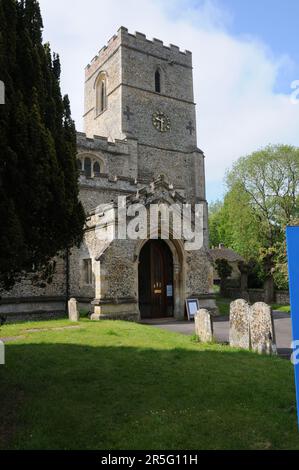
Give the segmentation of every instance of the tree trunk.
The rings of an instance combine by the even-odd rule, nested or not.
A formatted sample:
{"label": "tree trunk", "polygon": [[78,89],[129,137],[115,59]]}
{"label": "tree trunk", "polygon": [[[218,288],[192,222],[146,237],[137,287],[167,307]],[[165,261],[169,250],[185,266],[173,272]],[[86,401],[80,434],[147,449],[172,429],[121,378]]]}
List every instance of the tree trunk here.
{"label": "tree trunk", "polygon": [[248,276],[247,272],[242,272],[241,275],[241,292],[247,292],[248,288]]}
{"label": "tree trunk", "polygon": [[274,302],[274,281],[272,276],[268,276],[265,281],[264,284],[264,299],[265,303],[270,304]]}

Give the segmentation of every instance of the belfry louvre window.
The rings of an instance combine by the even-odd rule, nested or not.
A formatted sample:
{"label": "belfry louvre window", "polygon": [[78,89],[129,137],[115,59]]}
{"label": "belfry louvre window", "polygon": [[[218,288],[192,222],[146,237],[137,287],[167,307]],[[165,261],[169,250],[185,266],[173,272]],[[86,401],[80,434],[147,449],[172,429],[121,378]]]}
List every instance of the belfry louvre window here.
{"label": "belfry louvre window", "polygon": [[88,285],[92,285],[92,261],[89,257],[89,259],[84,259],[83,262],[83,278],[84,284]]}
{"label": "belfry louvre window", "polygon": [[155,90],[157,93],[161,93],[161,75],[159,70],[156,70],[155,75]]}
{"label": "belfry louvre window", "polygon": [[106,110],[107,108],[107,81],[105,73],[101,73],[96,83],[96,113],[99,114]]}

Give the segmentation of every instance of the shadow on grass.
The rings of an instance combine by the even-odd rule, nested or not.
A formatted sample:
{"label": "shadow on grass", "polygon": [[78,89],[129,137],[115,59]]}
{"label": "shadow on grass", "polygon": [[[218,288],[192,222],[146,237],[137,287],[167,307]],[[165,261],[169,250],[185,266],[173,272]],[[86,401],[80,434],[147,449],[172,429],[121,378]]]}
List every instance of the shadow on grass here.
{"label": "shadow on grass", "polygon": [[293,371],[291,365],[283,361],[250,353],[210,347],[161,349],[125,347],[118,344],[111,346],[89,346],[74,344],[11,344],[7,349],[7,365],[0,369],[1,395],[8,398],[0,401],[0,421],[5,424],[0,427],[0,447],[5,448],[32,449],[243,449],[299,448],[294,402]]}
{"label": "shadow on grass", "polygon": [[5,325],[17,325],[35,322],[40,321],[40,322],[51,321],[67,320],[68,316],[62,312],[53,313],[42,312],[38,313],[29,314],[31,313],[17,314],[13,314],[3,315],[6,319]]}

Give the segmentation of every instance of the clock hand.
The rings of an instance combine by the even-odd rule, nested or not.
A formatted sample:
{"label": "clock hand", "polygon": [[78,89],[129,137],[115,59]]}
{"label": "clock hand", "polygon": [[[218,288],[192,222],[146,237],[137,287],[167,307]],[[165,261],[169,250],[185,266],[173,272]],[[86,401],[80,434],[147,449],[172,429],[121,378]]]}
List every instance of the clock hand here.
{"label": "clock hand", "polygon": [[161,125],[160,126],[161,131],[165,130],[164,129],[165,119],[164,117],[158,117],[155,119],[159,122],[160,122]]}

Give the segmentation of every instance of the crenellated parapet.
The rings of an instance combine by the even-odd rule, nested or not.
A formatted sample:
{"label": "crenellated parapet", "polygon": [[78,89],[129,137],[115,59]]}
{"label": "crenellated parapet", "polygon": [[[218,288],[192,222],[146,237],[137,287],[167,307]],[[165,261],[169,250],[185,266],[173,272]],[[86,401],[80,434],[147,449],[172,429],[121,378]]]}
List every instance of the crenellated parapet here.
{"label": "crenellated parapet", "polygon": [[[138,173],[137,163],[138,153],[138,143],[136,139],[129,137],[123,140],[117,140],[111,141],[106,137],[98,136],[96,135],[91,138],[87,137],[85,133],[81,133],[77,132],[77,142],[78,158],[82,160],[82,158],[89,157],[91,160],[92,165],[97,160],[100,165],[102,173],[107,173],[111,177],[115,176],[136,180]],[[95,173],[93,168],[91,174]],[[84,170],[84,165],[82,165],[82,170]]]}
{"label": "crenellated parapet", "polygon": [[131,143],[137,143],[134,139],[130,139],[130,144],[127,139],[125,140],[121,140],[109,141],[107,137],[97,136],[96,135],[92,138],[87,137],[85,133],[77,132],[77,145],[79,150],[97,151],[101,151],[113,154],[120,155],[129,155],[131,150]]}
{"label": "crenellated parapet", "polygon": [[160,39],[154,38],[151,40],[147,38],[145,34],[138,32],[133,34],[128,31],[128,29],[122,26],[114,36],[112,36],[106,45],[100,49],[96,55],[86,67],[85,71],[86,75],[86,79],[93,75],[98,68],[102,64],[121,46],[130,48],[135,50],[139,50],[148,54],[155,55],[167,61],[171,64],[180,64],[188,67],[192,67],[192,53],[187,50],[182,51],[178,46],[171,44],[166,46]]}

